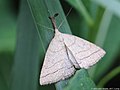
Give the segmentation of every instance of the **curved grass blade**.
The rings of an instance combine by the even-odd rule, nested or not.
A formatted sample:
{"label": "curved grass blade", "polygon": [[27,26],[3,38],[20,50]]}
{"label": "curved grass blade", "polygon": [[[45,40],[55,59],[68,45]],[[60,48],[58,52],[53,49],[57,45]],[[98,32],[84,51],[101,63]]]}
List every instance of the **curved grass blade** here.
{"label": "curved grass blade", "polygon": [[80,69],[82,70],[77,71],[74,77],[70,79],[69,84],[68,82],[68,86],[63,90],[91,90],[95,88],[96,87],[93,81],[90,79],[88,74],[86,70],[84,69]]}

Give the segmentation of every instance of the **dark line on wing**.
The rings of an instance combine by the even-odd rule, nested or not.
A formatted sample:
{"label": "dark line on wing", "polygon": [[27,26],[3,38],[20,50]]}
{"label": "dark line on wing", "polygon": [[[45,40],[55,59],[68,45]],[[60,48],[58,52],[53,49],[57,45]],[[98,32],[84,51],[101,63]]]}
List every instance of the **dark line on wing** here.
{"label": "dark line on wing", "polygon": [[[51,73],[49,73],[41,77],[42,78],[43,78],[51,74],[54,74],[60,70],[65,68],[67,67],[63,67]],[[70,67],[66,69],[69,69],[73,67],[73,66]]]}
{"label": "dark line on wing", "polygon": [[50,67],[46,67],[45,69],[49,69],[58,63],[64,60],[65,59],[62,59],[56,62],[51,66]]}
{"label": "dark line on wing", "polygon": [[85,57],[81,59],[78,60],[82,60],[88,58],[94,54],[100,51],[100,49],[98,49],[98,50],[92,53],[86,57]]}
{"label": "dark line on wing", "polygon": [[[74,36],[74,42],[70,45],[66,46],[68,45],[65,46],[69,47],[73,46],[76,42],[76,38]],[[84,52],[89,50],[90,48],[91,50],[91,43],[90,46],[88,49],[79,51],[79,52],[75,54],[77,54],[81,52]],[[81,41],[82,43],[86,43],[82,40]],[[78,47],[80,47],[79,44]],[[82,47],[81,46],[81,48],[82,48]]]}
{"label": "dark line on wing", "polygon": [[[58,63],[64,60],[65,59],[62,59],[58,61],[51,66],[44,69],[50,69],[51,68]],[[81,60],[89,57],[95,53],[96,53],[100,50],[98,50],[94,52],[88,56],[81,59],[78,60]],[[75,66],[70,59],[68,54],[67,53],[68,57],[68,60],[70,60],[70,62],[74,67],[75,69]],[[77,62],[76,58],[75,58],[73,54],[73,58],[74,57],[76,61],[76,64],[80,65],[77,63]],[[68,48],[70,51],[72,51],[70,49]],[[72,53],[73,52],[71,52],[71,53]]]}
{"label": "dark line on wing", "polygon": [[[78,52],[74,54],[78,54],[82,52],[85,52],[91,49],[91,44],[90,47],[88,49],[79,51],[80,52]],[[79,47],[80,47],[80,46],[79,45]]]}

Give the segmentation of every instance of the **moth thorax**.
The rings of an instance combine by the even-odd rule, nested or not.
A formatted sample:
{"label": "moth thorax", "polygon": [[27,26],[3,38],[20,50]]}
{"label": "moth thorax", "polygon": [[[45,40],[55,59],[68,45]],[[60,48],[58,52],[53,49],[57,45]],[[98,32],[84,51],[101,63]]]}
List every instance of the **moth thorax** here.
{"label": "moth thorax", "polygon": [[57,30],[59,29],[55,29],[55,36],[61,43],[63,40],[62,34]]}
{"label": "moth thorax", "polygon": [[55,29],[55,34],[58,33],[60,33],[58,29]]}

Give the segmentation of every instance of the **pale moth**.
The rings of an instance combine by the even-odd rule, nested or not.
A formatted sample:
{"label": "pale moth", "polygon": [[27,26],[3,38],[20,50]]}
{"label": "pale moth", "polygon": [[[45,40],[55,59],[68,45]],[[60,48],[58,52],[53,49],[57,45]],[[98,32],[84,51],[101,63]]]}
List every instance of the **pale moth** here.
{"label": "pale moth", "polygon": [[52,23],[53,27],[55,31],[55,33],[54,37],[50,43],[46,53],[44,61],[41,72],[40,79],[40,84],[42,85],[54,83],[59,81],[62,80],[66,79],[70,77],[75,73],[76,69],[84,68],[87,69],[95,64],[105,55],[105,51],[99,47],[94,44],[91,43],[83,39],[73,35],[65,34],[58,31],[55,20],[55,16],[58,14],[56,14],[52,17],[50,17],[50,19]]}

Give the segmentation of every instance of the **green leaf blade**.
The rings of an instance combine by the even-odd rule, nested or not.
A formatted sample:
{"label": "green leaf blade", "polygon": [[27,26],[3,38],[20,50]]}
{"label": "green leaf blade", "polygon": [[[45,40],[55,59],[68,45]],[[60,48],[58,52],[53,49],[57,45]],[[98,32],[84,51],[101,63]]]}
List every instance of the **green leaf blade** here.
{"label": "green leaf blade", "polygon": [[[93,0],[94,2],[104,7],[112,12],[120,18],[120,11],[119,13],[120,8],[120,4],[119,0]],[[108,2],[109,2],[109,3],[108,4]]]}
{"label": "green leaf blade", "polygon": [[75,74],[70,80],[68,84],[64,90],[89,90],[96,87],[95,83],[90,79],[88,74],[86,70],[85,69],[81,69],[79,70],[75,73]]}

